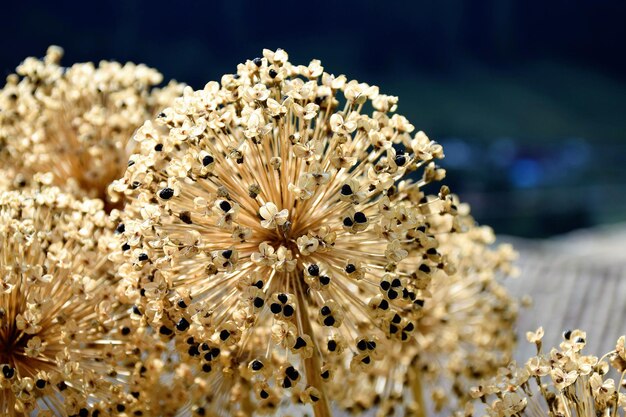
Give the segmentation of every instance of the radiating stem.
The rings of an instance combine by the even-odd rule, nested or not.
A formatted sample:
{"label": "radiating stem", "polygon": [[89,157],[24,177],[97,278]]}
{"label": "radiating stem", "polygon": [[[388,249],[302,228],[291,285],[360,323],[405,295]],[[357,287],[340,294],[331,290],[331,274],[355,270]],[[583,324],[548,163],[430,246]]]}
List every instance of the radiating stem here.
{"label": "radiating stem", "polygon": [[413,398],[414,402],[417,404],[418,408],[416,411],[416,417],[426,417],[425,406],[422,387],[421,374],[420,370],[418,368],[418,364],[412,363],[409,368],[408,373],[408,381]]}
{"label": "radiating stem", "polygon": [[[332,415],[326,394],[324,389],[324,385],[320,375],[321,369],[318,350],[314,349],[313,355],[309,358],[304,360],[304,364],[307,383],[320,390],[321,398],[313,404],[313,408],[315,417],[332,417]],[[310,335],[312,340],[315,340],[312,328],[309,319],[307,308],[307,303],[305,302],[301,288],[299,286],[296,290],[298,307],[300,311],[302,330],[304,334]]]}

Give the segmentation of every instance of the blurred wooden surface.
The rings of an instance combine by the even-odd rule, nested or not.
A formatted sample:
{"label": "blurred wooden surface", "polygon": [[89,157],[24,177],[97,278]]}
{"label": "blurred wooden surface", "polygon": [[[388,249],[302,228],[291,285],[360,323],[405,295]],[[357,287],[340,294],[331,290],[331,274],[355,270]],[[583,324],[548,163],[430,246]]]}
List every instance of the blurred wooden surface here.
{"label": "blurred wooden surface", "polygon": [[519,296],[527,294],[533,298],[532,306],[521,310],[518,325],[519,340],[516,358],[521,363],[534,354],[534,347],[525,341],[525,331],[534,330],[541,325],[545,328],[544,346],[548,348],[558,344],[565,330],[578,328],[587,332],[587,353],[600,356],[613,348],[618,337],[626,333],[626,225],[617,225],[610,227],[576,232],[553,239],[537,241],[509,238],[500,239],[513,243],[520,254],[518,265],[521,271],[520,277],[507,280],[507,285],[513,293]]}

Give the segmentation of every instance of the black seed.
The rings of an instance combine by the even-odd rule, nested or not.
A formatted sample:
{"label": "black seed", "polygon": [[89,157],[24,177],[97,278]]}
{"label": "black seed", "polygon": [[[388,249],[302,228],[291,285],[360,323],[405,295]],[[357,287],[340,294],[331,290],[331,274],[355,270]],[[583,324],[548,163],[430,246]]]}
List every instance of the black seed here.
{"label": "black seed", "polygon": [[185,331],[186,330],[190,327],[190,323],[184,318],[181,318],[179,322],[178,322],[176,326],[177,330],[181,331]]}
{"label": "black seed", "polygon": [[329,340],[327,343],[327,347],[330,352],[334,352],[336,350],[337,346],[337,344],[335,340]]}
{"label": "black seed", "polygon": [[216,347],[211,349],[211,355],[215,358],[216,358],[220,355],[221,351],[219,348]]}
{"label": "black seed", "polygon": [[291,380],[287,377],[285,377],[283,381],[282,386],[284,388],[290,388],[292,385]]}
{"label": "black seed", "polygon": [[264,303],[264,300],[262,298],[256,297],[255,298],[253,302],[253,303],[256,308],[260,308],[263,307]]}
{"label": "black seed", "polygon": [[353,224],[353,220],[348,217],[347,217],[343,219],[343,225],[347,227],[351,227]]}
{"label": "black seed", "polygon": [[159,333],[163,335],[170,335],[174,332],[172,330],[165,326],[161,326],[159,330]]}
{"label": "black seed", "polygon": [[2,369],[2,372],[5,378],[8,379],[12,378],[14,376],[15,372],[15,371],[12,367],[8,365],[4,365]]}
{"label": "black seed", "polygon": [[365,344],[367,344],[367,348],[370,350],[374,350],[376,347],[376,342],[374,341],[369,341]]}
{"label": "black seed", "polygon": [[356,345],[359,350],[363,351],[363,350],[367,349],[367,344],[365,340],[361,339]]}
{"label": "black seed", "polygon": [[320,271],[319,268],[319,266],[315,264],[313,264],[309,266],[307,270],[310,276],[318,276]]}
{"label": "black seed", "polygon": [[402,332],[401,335],[401,339],[402,341],[406,341],[408,338],[408,334],[404,332]]}
{"label": "black seed", "polygon": [[293,307],[290,305],[286,305],[283,309],[283,315],[286,317],[291,317],[294,313],[295,312]]}
{"label": "black seed", "polygon": [[336,321],[333,316],[329,316],[325,318],[323,322],[325,326],[332,326],[334,325]]}
{"label": "black seed", "polygon": [[400,279],[396,278],[392,280],[391,285],[393,287],[397,287],[401,286],[401,282]]}
{"label": "black seed", "polygon": [[203,351],[207,351],[209,350],[209,346],[206,342],[202,342],[204,343],[200,344],[200,349]]}
{"label": "black seed", "polygon": [[331,314],[331,309],[327,306],[325,306],[320,309],[320,313],[325,316]]}
{"label": "black seed", "polygon": [[242,164],[244,161],[243,155],[242,157],[237,158],[236,161],[237,164]]}
{"label": "black seed", "polygon": [[330,376],[330,372],[327,370],[322,373],[321,372],[321,377],[324,379],[328,379]]}
{"label": "black seed", "polygon": [[230,332],[229,331],[224,329],[224,330],[221,331],[219,336],[222,341],[226,341],[230,336]]}
{"label": "black seed", "polygon": [[572,330],[568,330],[564,332],[563,337],[568,340],[570,339],[572,332]]}
{"label": "black seed", "polygon": [[346,273],[350,274],[356,271],[356,268],[354,264],[348,264],[345,268]]}
{"label": "black seed", "polygon": [[282,309],[282,307],[280,304],[276,303],[272,303],[270,306],[270,310],[273,314],[277,314],[281,313]]}
{"label": "black seed", "polygon": [[414,302],[414,303],[419,306],[422,307],[424,306],[424,301],[423,299],[419,299]]}
{"label": "black seed", "polygon": [[210,364],[203,364],[202,369],[205,373],[207,373],[211,372],[212,368]]}
{"label": "black seed", "polygon": [[183,223],[188,224],[192,224],[191,213],[188,211],[184,211],[179,214],[180,221],[181,220]]}
{"label": "black seed", "polygon": [[391,286],[390,282],[386,281],[381,281],[380,285],[381,289],[383,289],[385,291],[389,290]]}
{"label": "black seed", "polygon": [[431,270],[429,266],[425,264],[421,264],[419,268],[418,269],[423,272],[427,274],[428,274],[432,271]]}
{"label": "black seed", "polygon": [[387,294],[388,298],[392,300],[397,298],[398,296],[398,292],[394,291],[396,290],[390,289]]}
{"label": "black seed", "polygon": [[341,194],[347,196],[352,194],[353,192],[351,188],[348,184],[344,184],[341,189]]}
{"label": "black seed", "polygon": [[392,319],[392,322],[396,324],[399,324],[401,321],[401,317],[396,313]]}
{"label": "black seed", "polygon": [[325,275],[319,278],[321,284],[325,286],[326,284],[327,286],[330,282],[330,277]]}
{"label": "black seed", "polygon": [[269,71],[269,75],[273,80],[278,74],[274,69],[270,69]]}
{"label": "black seed", "polygon": [[262,64],[262,59],[258,57],[253,59],[253,63],[258,67],[260,67]]}
{"label": "black seed", "polygon": [[406,163],[406,159],[405,155],[396,155],[395,160],[396,165],[401,166],[402,166]]}
{"label": "black seed", "polygon": [[166,187],[159,192],[159,196],[161,199],[168,200],[173,197],[174,193],[174,191],[172,188]]}
{"label": "black seed", "polygon": [[164,112],[160,112],[158,115],[159,118],[163,118],[167,116],[166,115]]}
{"label": "black seed", "polygon": [[230,203],[228,201],[224,200],[219,203],[219,205],[220,209],[225,212],[228,212],[231,208],[232,207]]}
{"label": "black seed", "polygon": [[195,343],[195,341],[194,337],[188,337],[186,341],[187,344],[191,344],[190,345]]}
{"label": "black seed", "polygon": [[306,346],[306,342],[303,338],[299,337],[298,337],[294,346],[294,349],[299,349]]}
{"label": "black seed", "polygon": [[135,163],[135,161],[131,160],[129,160],[127,164],[128,167],[130,167],[134,165]]}
{"label": "black seed", "polygon": [[137,181],[133,181],[131,185],[132,190],[133,189],[137,189],[141,184],[141,182]]}
{"label": "black seed", "polygon": [[79,411],[78,416],[81,417],[88,417],[89,415],[89,411],[85,408],[81,408]]}
{"label": "black seed", "polygon": [[141,315],[141,313],[139,309],[135,304],[133,307],[133,313],[137,315]]}
{"label": "black seed", "polygon": [[139,399],[140,393],[140,392],[135,391],[131,391],[133,392],[130,392],[133,397],[137,399],[138,397]]}
{"label": "black seed", "polygon": [[57,387],[60,391],[65,391],[63,390],[67,389],[67,385],[63,380],[56,385]]}
{"label": "black seed", "polygon": [[177,303],[177,304],[179,308],[183,309],[187,308],[187,305],[183,299],[179,299]]}
{"label": "black seed", "polygon": [[262,362],[258,360],[254,360],[251,365],[251,369],[254,371],[258,371],[262,369],[264,366]]}
{"label": "black seed", "polygon": [[118,412],[121,412],[125,411],[125,405],[121,404],[117,404],[116,408]]}
{"label": "black seed", "polygon": [[383,310],[387,310],[389,308],[389,304],[387,300],[384,299],[380,302],[379,307],[379,308]]}
{"label": "black seed", "polygon": [[258,289],[262,289],[263,285],[263,281],[260,280],[258,281],[254,284],[252,285],[254,286],[258,288]]}
{"label": "black seed", "polygon": [[222,257],[224,257],[226,259],[230,259],[232,255],[233,251],[229,249],[230,250],[224,250],[222,253]]}
{"label": "black seed", "polygon": [[203,408],[205,407],[200,407],[196,409],[196,413],[201,416],[204,416],[206,413],[205,409]]}
{"label": "black seed", "polygon": [[154,149],[156,150],[154,151],[161,152],[163,149],[163,144],[157,144]]}
{"label": "black seed", "polygon": [[188,350],[188,354],[191,356],[199,356],[200,354],[198,347],[198,345],[192,345]]}
{"label": "black seed", "polygon": [[38,389],[42,389],[45,388],[46,384],[46,381],[42,379],[38,379],[35,384]]}
{"label": "black seed", "polygon": [[129,327],[125,326],[121,328],[121,334],[125,336],[129,335],[131,333],[131,329]]}
{"label": "black seed", "polygon": [[202,162],[203,166],[207,166],[214,162],[214,158],[212,156],[208,155],[207,155],[203,157]]}
{"label": "black seed", "polygon": [[314,395],[310,395],[310,399],[314,402],[316,402],[320,399],[318,397]]}
{"label": "black seed", "polygon": [[293,381],[297,380],[299,376],[299,372],[292,366],[290,366],[285,370],[285,374]]}
{"label": "black seed", "polygon": [[280,302],[284,304],[287,303],[288,299],[287,295],[282,293],[277,296],[277,297]]}
{"label": "black seed", "polygon": [[434,248],[430,248],[425,252],[429,255],[435,255],[437,254],[437,250]]}
{"label": "black seed", "polygon": [[365,364],[369,364],[371,363],[371,359],[370,356],[366,356],[360,361]]}
{"label": "black seed", "polygon": [[404,328],[403,330],[407,332],[412,332],[414,329],[414,324],[412,323],[408,323]]}
{"label": "black seed", "polygon": [[116,233],[120,234],[125,232],[125,225],[122,223],[121,223],[117,226],[116,231]]}
{"label": "black seed", "polygon": [[122,245],[121,249],[124,251],[128,251],[130,249],[130,245],[127,243],[126,243]]}
{"label": "black seed", "polygon": [[268,394],[265,390],[261,390],[259,394],[262,399],[267,399],[269,396],[269,392]]}
{"label": "black seed", "polygon": [[395,325],[391,324],[390,327],[390,333],[393,334],[397,333],[398,329],[399,328]]}
{"label": "black seed", "polygon": [[585,343],[585,339],[584,339],[580,337],[576,339],[576,343]]}
{"label": "black seed", "polygon": [[147,254],[146,253],[142,253],[138,255],[138,260],[141,261],[147,261],[149,259]]}
{"label": "black seed", "polygon": [[363,212],[356,212],[354,216],[354,220],[358,223],[366,223],[367,221],[367,219]]}

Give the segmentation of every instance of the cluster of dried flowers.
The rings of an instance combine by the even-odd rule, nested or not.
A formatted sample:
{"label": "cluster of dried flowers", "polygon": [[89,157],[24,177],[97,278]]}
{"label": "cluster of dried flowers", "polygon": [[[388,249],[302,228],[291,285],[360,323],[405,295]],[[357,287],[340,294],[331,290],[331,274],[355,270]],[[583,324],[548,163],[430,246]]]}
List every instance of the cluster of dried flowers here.
{"label": "cluster of dried flowers", "polygon": [[239,65],[236,72],[197,91],[173,82],[160,90],[161,74],[142,65],[112,63],[60,65],[61,50],[52,46],[43,60],[26,59],[0,92],[0,240],[0,411],[7,415],[128,416],[237,415],[272,414],[289,404],[328,417],[333,407],[356,412],[377,407],[379,415],[425,415],[422,387],[431,394],[435,410],[466,404],[470,385],[508,364],[515,339],[513,329],[518,303],[500,286],[499,277],[512,273],[513,252],[509,246],[494,247],[491,229],[476,226],[466,206],[444,186],[436,186],[446,173],[434,163],[444,155],[441,147],[395,112],[398,98],[381,94],[376,87],[328,74],[316,59],[306,66],[291,64],[285,51],[263,51],[263,56]]}
{"label": "cluster of dried flowers", "polygon": [[[514,363],[498,372],[498,375],[473,388],[470,392],[473,397],[482,401],[488,415],[493,417],[532,416],[577,416],[582,417],[613,416],[626,412],[626,394],[620,391],[626,388],[626,352],[624,335],[618,339],[615,349],[602,356],[584,355],[582,351],[586,343],[586,333],[580,330],[566,331],[558,348],[552,348],[548,354],[542,352],[542,339],[544,332],[541,327],[536,331],[527,333],[528,341],[535,344],[537,349],[537,356],[530,358],[523,367],[516,367]],[[473,416],[473,404],[468,403],[464,411],[456,415]],[[617,374],[618,379],[608,378],[611,372]]]}

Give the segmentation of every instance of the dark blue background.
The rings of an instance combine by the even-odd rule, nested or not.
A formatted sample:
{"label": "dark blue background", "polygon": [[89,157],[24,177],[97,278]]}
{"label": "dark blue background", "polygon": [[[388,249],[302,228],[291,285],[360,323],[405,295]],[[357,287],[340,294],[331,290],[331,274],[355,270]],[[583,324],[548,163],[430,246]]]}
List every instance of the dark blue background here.
{"label": "dark blue background", "polygon": [[48,44],[59,44],[67,51],[63,63],[103,59],[130,60],[156,67],[168,78],[174,78],[198,88],[228,72],[233,72],[238,62],[260,55],[262,48],[285,48],[293,62],[304,63],[318,57],[328,71],[380,86],[383,92],[400,96],[399,112],[446,147],[445,167],[450,171],[447,182],[471,204],[479,221],[493,225],[497,232],[533,236],[544,236],[601,223],[626,220],[626,61],[626,1],[520,0],[379,2],[363,1],[326,2],[232,1],[218,2],[119,1],[4,3],[0,37],[0,69],[7,74],[27,55],[43,55]]}

